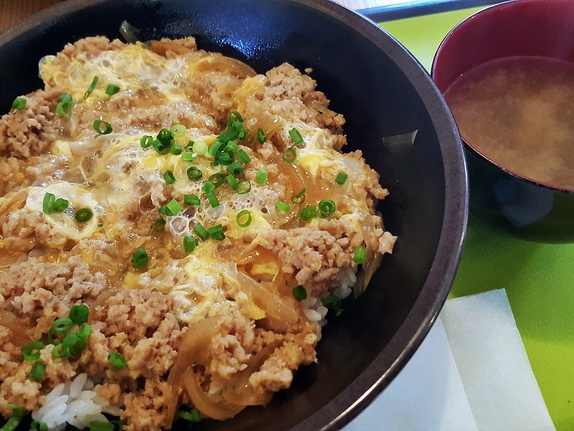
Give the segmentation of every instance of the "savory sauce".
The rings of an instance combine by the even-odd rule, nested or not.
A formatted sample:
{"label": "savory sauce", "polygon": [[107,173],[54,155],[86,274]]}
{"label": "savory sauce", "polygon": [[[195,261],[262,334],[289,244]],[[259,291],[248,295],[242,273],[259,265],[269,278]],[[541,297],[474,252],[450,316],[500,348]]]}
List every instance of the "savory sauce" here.
{"label": "savory sauce", "polygon": [[574,63],[541,57],[509,57],[485,63],[461,75],[445,92],[445,97],[452,111],[464,140],[484,156],[514,173],[546,185],[565,189],[574,190]]}

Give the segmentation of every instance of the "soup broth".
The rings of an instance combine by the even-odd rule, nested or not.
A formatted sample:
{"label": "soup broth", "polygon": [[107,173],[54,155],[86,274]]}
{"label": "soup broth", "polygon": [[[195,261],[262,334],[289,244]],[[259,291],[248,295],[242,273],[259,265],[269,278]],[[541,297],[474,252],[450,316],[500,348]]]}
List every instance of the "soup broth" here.
{"label": "soup broth", "polygon": [[542,57],[509,57],[485,63],[461,75],[445,92],[445,97],[457,122],[463,139],[484,156],[514,173],[546,185],[565,189],[574,190],[574,64],[568,62]]}

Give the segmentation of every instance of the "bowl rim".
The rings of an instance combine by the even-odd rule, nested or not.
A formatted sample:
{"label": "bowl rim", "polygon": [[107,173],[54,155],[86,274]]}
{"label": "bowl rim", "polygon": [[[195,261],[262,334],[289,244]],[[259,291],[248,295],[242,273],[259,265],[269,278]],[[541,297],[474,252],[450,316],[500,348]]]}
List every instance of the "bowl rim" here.
{"label": "bowl rim", "polygon": [[[363,372],[340,393],[320,409],[293,427],[290,431],[324,431],[340,429],[354,418],[393,380],[414,354],[434,324],[451,289],[459,264],[466,237],[469,207],[469,191],[466,158],[455,121],[442,95],[428,73],[421,64],[398,40],[372,20],[342,5],[330,0],[271,0],[277,3],[298,5],[325,14],[348,28],[358,32],[389,57],[405,75],[421,99],[435,128],[444,170],[444,195],[445,205],[440,233],[434,258],[420,292],[411,309],[386,346]],[[88,7],[92,7],[114,0],[68,0],[40,11],[0,35],[0,46],[24,36],[28,31],[51,27],[51,22],[62,17]],[[398,355],[390,357],[388,351],[401,351]]]}

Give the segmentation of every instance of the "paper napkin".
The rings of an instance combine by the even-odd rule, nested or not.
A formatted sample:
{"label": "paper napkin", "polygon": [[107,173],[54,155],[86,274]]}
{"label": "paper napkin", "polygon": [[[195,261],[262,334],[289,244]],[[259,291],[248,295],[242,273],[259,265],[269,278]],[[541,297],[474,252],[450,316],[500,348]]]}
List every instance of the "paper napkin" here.
{"label": "paper napkin", "polygon": [[373,402],[368,408],[342,430],[345,431],[550,431],[555,430],[529,362],[505,292],[501,289],[475,295],[448,300],[439,318],[413,357],[395,379]]}

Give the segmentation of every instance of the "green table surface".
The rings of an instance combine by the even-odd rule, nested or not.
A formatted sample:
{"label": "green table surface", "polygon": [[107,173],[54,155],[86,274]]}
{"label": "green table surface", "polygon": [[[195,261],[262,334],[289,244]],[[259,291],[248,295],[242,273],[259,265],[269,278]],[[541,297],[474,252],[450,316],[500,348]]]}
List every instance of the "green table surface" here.
{"label": "green table surface", "polygon": [[[460,265],[450,297],[458,297],[500,288],[505,288],[530,362],[553,421],[558,431],[574,430],[574,244],[545,244],[529,242],[490,230],[488,226],[470,216],[467,237]],[[458,23],[481,8],[473,8],[379,23],[383,27],[410,51],[426,69],[430,70],[434,54],[445,35]]]}

